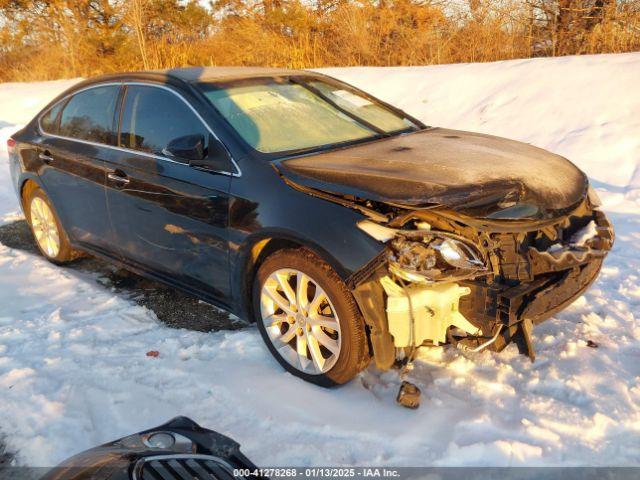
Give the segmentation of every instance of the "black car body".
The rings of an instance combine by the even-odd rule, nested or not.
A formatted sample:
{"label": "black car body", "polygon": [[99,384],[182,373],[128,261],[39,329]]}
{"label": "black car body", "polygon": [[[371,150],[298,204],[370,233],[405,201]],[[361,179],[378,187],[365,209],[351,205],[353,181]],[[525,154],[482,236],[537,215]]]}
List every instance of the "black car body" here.
{"label": "black car body", "polygon": [[[246,68],[195,68],[112,75],[81,82],[54,99],[32,122],[10,139],[10,165],[16,191],[24,203],[26,185],[46,193],[70,247],[113,261],[146,276],[166,282],[247,319],[260,318],[261,301],[255,289],[261,266],[278,251],[304,250],[307,264],[283,259],[292,276],[309,264],[326,264],[325,291],[338,282],[348,294],[339,302],[332,293],[320,308],[354,318],[352,326],[334,329],[309,325],[294,311],[271,308],[271,316],[284,318],[291,326],[278,326],[275,335],[304,337],[316,327],[325,344],[346,348],[339,335],[356,337],[358,356],[344,375],[331,376],[325,361],[323,375],[311,371],[302,360],[278,358],[277,347],[271,351],[286,368],[308,380],[329,376],[328,384],[345,382],[373,358],[379,368],[387,368],[417,346],[450,342],[467,349],[502,348],[514,339],[532,358],[531,327],[573,301],[593,282],[613,241],[613,231],[583,173],[566,159],[526,144],[485,135],[428,127],[401,111],[347,85],[313,72]],[[279,151],[248,144],[263,142],[265,128],[283,145],[296,145],[295,135],[264,116],[274,100],[291,103],[286,93],[254,93],[265,81],[277,88],[296,88],[327,109],[346,127],[372,132],[352,139]],[[65,111],[77,95],[102,87],[111,116],[109,125],[99,128],[71,120],[63,125]],[[165,138],[163,150],[137,148],[148,141],[135,133],[132,111],[138,108],[153,123],[156,132],[180,122],[196,126],[177,139]],[[234,101],[252,114],[253,123],[227,112],[230,85],[245,90]],[[164,107],[172,98],[193,115],[187,122]],[[310,337],[298,350],[313,356],[309,345],[320,345]],[[376,125],[378,121],[405,127],[385,130]],[[145,100],[149,88],[163,94]],[[283,296],[290,290],[275,286]]]}

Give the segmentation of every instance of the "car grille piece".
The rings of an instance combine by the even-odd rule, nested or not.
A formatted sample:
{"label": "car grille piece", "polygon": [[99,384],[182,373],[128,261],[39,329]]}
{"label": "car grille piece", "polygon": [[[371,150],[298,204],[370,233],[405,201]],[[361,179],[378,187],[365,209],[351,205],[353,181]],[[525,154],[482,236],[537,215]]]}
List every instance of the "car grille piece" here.
{"label": "car grille piece", "polygon": [[234,478],[232,468],[223,460],[216,457],[205,455],[165,455],[146,457],[139,460],[134,469],[133,480],[230,480]]}

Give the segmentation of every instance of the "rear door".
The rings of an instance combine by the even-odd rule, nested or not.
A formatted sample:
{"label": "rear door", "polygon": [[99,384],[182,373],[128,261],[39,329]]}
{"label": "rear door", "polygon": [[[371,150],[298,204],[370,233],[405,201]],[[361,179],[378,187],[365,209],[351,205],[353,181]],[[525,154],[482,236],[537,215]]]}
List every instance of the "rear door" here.
{"label": "rear door", "polygon": [[207,140],[211,133],[200,117],[181,95],[168,87],[150,84],[133,84],[125,87],[119,135],[120,155],[108,163],[107,184],[107,198],[111,221],[119,249],[126,262],[150,271],[156,275],[187,288],[213,296],[222,303],[227,304],[229,292],[228,247],[226,227],[228,222],[230,174],[206,171],[190,167],[188,161],[170,155],[165,149],[172,140],[189,135],[203,135]]}
{"label": "rear door", "polygon": [[115,115],[120,89],[119,84],[109,84],[85,89],[56,104],[40,118],[40,125],[43,135],[38,146],[38,161],[42,162],[39,172],[42,182],[72,241],[108,253],[113,245],[113,237],[106,204],[105,187],[106,172],[105,161],[111,159],[115,152],[116,130]]}

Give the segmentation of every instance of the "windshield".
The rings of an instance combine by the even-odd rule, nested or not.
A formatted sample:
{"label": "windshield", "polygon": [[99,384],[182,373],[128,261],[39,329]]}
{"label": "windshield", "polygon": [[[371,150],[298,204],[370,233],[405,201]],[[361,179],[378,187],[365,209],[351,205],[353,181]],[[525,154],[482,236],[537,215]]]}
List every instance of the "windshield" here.
{"label": "windshield", "polygon": [[304,78],[274,78],[243,80],[225,84],[203,83],[197,84],[217,110],[231,125],[249,146],[262,153],[271,153],[304,150],[375,138],[417,127],[414,123],[381,104],[344,85],[334,85],[311,76],[307,82]]}

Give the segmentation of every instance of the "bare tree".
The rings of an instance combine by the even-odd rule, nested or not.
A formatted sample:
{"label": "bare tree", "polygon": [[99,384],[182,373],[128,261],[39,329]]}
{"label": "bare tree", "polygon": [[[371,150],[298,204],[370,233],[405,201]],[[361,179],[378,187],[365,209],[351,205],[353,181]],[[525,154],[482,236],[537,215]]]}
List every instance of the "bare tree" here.
{"label": "bare tree", "polygon": [[143,66],[145,70],[149,70],[150,66],[146,44],[146,8],[147,0],[130,0],[130,6],[128,14],[128,18],[135,34]]}

